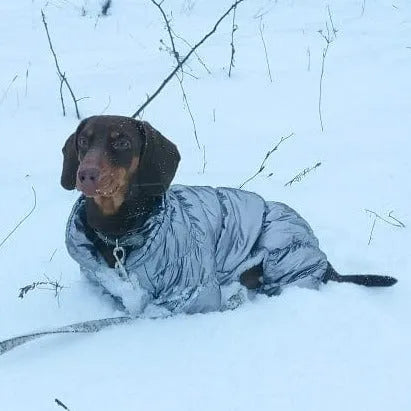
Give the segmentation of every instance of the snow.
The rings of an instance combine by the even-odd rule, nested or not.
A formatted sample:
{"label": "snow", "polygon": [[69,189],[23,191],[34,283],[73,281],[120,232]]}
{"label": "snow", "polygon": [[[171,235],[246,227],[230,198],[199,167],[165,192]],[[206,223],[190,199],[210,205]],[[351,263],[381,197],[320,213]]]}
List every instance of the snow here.
{"label": "snow", "polygon": [[[348,284],[328,284],[318,291],[289,288],[278,298],[259,297],[232,312],[177,317],[161,320],[137,320],[134,324],[114,327],[93,335],[48,337],[22,346],[0,358],[0,396],[2,410],[57,410],[56,397],[72,410],[317,410],[411,410],[410,385],[411,377],[410,226],[410,125],[411,4],[404,0],[385,1],[339,0],[247,0],[238,7],[235,64],[231,79],[227,75],[230,58],[231,16],[198,52],[213,74],[208,74],[194,56],[190,61],[185,75],[184,85],[195,119],[201,145],[205,146],[207,166],[202,174],[203,151],[198,150],[178,82],[174,79],[145,111],[143,117],[177,144],[183,158],[175,183],[236,187],[257,171],[265,155],[285,135],[296,133],[269,157],[265,171],[244,187],[269,199],[286,202],[309,221],[330,261],[340,273],[385,273],[397,276],[399,283],[391,289],[368,289]],[[108,17],[99,17],[100,2],[92,0],[22,0],[0,2],[2,20],[0,80],[0,193],[0,243],[33,205],[32,185],[37,193],[37,209],[0,248],[0,339],[39,329],[119,314],[106,298],[80,277],[77,265],[68,257],[64,244],[65,222],[78,193],[64,191],[59,185],[62,144],[78,124],[69,95],[65,94],[68,117],[62,117],[59,95],[59,83],[39,11],[44,10],[59,62],[75,92],[82,116],[102,113],[130,115],[144,102],[173,68],[173,57],[159,46],[168,39],[160,13],[149,0],[114,0]],[[199,40],[230,5],[231,1],[167,0],[162,6],[173,15],[172,25],[190,44]],[[322,105],[324,128],[322,133],[317,112],[322,54],[325,43],[318,33],[328,19],[327,3],[338,32],[326,56]],[[19,288],[36,281],[45,281],[45,276],[64,285],[57,299],[50,290],[32,290],[22,299],[18,298]],[[378,220],[368,245],[373,219],[365,208],[387,217],[390,211],[407,226],[399,229]],[[273,83],[269,81],[257,15],[262,14]],[[305,168],[320,162],[321,166],[290,187],[283,185]],[[177,42],[177,47],[186,54],[185,43]]]}

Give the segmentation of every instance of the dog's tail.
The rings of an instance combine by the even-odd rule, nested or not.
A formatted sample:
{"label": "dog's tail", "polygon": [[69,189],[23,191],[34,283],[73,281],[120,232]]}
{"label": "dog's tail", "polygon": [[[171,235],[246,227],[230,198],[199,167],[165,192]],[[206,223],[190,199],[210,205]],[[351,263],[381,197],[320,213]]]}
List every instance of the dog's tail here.
{"label": "dog's tail", "polygon": [[393,277],[389,276],[377,275],[367,275],[369,274],[361,275],[341,275],[337,272],[335,270],[329,262],[327,269],[322,282],[326,283],[329,281],[333,281],[343,283],[352,283],[369,287],[388,287],[393,285],[397,283],[397,279]]}

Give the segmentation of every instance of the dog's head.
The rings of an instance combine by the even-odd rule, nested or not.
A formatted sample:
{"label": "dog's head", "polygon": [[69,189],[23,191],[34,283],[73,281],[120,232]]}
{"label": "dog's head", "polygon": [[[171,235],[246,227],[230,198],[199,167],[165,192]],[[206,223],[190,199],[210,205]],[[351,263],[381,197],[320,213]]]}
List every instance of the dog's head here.
{"label": "dog's head", "polygon": [[68,138],[63,148],[64,157],[61,184],[67,190],[77,189],[83,192],[85,196],[93,198],[98,205],[108,201],[115,205],[111,210],[110,214],[117,210],[130,190],[137,190],[145,195],[158,196],[164,193],[168,188],[176,172],[180,157],[177,147],[146,122],[120,116],[93,116],[82,121],[75,132]]}

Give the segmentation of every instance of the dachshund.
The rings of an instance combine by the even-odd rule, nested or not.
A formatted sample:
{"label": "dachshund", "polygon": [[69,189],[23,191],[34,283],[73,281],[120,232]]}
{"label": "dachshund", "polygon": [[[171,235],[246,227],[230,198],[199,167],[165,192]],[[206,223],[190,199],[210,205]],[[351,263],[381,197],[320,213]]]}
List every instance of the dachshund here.
{"label": "dachshund", "polygon": [[[165,196],[175,175],[180,159],[180,155],[176,146],[148,123],[123,116],[99,115],[82,120],[77,129],[67,140],[63,148],[64,157],[61,184],[67,190],[78,189],[84,198],[84,213],[86,235],[109,268],[115,268],[118,259],[113,251],[116,247],[115,241],[106,241],[107,238],[119,238],[143,228],[149,219],[161,211]],[[390,286],[398,282],[394,277],[375,275],[339,275],[328,261],[320,282],[349,282],[366,286]],[[247,266],[238,276],[239,282],[248,289],[260,290],[264,282],[263,261],[259,260],[251,267]],[[129,253],[125,244],[125,253]]]}

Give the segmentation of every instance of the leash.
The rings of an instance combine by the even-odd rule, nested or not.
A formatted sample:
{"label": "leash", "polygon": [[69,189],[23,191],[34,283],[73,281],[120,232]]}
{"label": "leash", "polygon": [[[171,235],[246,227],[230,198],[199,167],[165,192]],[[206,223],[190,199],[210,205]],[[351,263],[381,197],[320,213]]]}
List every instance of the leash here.
{"label": "leash", "polygon": [[119,246],[118,239],[116,239],[115,242],[115,246],[113,250],[113,255],[116,261],[115,266],[115,268],[119,270],[121,274],[121,277],[130,281],[131,282],[127,271],[124,265],[126,257],[126,252],[124,247],[123,246]]}
{"label": "leash", "polygon": [[84,333],[95,333],[110,326],[128,323],[136,319],[134,318],[126,316],[121,317],[105,318],[101,319],[81,322],[64,326],[36,332],[11,338],[0,342],[0,356],[13,349],[21,345],[44,336],[51,335],[73,333],[71,334]]}

